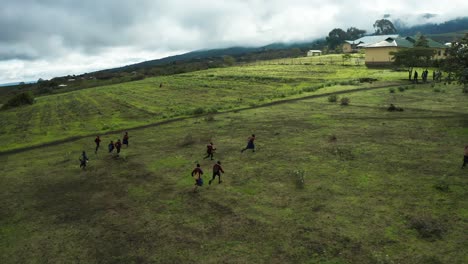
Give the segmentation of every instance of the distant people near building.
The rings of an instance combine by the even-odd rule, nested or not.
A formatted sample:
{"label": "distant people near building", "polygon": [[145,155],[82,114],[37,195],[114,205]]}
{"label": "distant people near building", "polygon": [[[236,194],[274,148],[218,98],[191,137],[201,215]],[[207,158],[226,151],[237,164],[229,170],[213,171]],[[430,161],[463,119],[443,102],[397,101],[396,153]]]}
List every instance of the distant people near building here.
{"label": "distant people near building", "polygon": [[418,82],[418,73],[416,70],[414,73],[414,77],[413,81],[416,85]]}
{"label": "distant people near building", "polygon": [[462,169],[465,168],[465,167],[468,163],[468,145],[465,145],[464,150],[464,157],[462,167],[461,167]]}
{"label": "distant people near building", "polygon": [[241,152],[242,154],[245,150],[249,149],[252,149],[254,153],[255,151],[255,146],[254,142],[256,138],[255,135],[256,134],[251,134],[253,135],[249,137],[248,140],[246,148],[242,149]]}
{"label": "distant people near building", "polygon": [[108,145],[108,149],[109,153],[112,153],[115,147],[115,145],[113,141],[111,140],[109,144]]}
{"label": "distant people near building", "polygon": [[128,132],[125,132],[125,135],[123,136],[123,140],[122,144],[125,145],[126,145],[127,149],[129,145],[129,139]]}
{"label": "distant people near building", "polygon": [[216,177],[217,175],[218,177],[218,184],[222,183],[221,178],[221,173],[224,173],[224,171],[222,167],[221,166],[221,161],[218,161],[213,167],[213,175],[211,180],[209,181],[209,185],[211,185],[212,181],[214,181]]}
{"label": "distant people near building", "polygon": [[214,153],[216,149],[213,143],[211,141],[207,146],[207,156],[204,157],[204,159],[205,159],[209,157],[210,157],[211,160],[213,160]]}
{"label": "distant people near building", "polygon": [[202,180],[203,171],[199,163],[197,163],[196,168],[193,169],[191,175],[191,176],[195,178],[195,185],[193,189],[193,192],[197,192],[196,191],[198,187],[203,185],[203,178]]}
{"label": "distant people near building", "polygon": [[98,148],[99,150],[101,140],[99,136],[96,136],[95,140],[94,141],[96,145],[95,150],[95,154],[97,154]]}
{"label": "distant people near building", "polygon": [[436,79],[436,70],[434,70],[432,76],[432,80],[435,81]]}
{"label": "distant people near building", "polygon": [[87,156],[85,151],[83,151],[79,159],[80,161],[80,168],[85,169],[87,165],[87,163],[89,160]]}

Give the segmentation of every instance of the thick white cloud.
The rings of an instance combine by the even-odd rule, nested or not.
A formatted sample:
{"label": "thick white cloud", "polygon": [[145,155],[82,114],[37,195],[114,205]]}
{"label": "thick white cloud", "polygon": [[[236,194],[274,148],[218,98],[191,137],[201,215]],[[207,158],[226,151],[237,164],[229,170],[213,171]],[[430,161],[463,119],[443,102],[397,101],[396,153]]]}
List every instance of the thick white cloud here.
{"label": "thick white cloud", "polygon": [[0,83],[13,81],[32,80],[70,74],[76,74],[158,58],[171,54],[199,49],[229,47],[234,45],[255,46],[264,45],[275,42],[306,41],[325,36],[331,29],[338,27],[345,28],[353,26],[371,31],[373,22],[386,14],[392,14],[391,18],[400,18],[410,25],[425,22],[420,15],[425,13],[438,14],[429,21],[439,22],[465,15],[468,10],[468,1],[458,1],[380,0],[349,1],[329,0],[237,0],[233,1],[203,0],[190,1],[186,0],[98,0],[2,0],[0,11]]}

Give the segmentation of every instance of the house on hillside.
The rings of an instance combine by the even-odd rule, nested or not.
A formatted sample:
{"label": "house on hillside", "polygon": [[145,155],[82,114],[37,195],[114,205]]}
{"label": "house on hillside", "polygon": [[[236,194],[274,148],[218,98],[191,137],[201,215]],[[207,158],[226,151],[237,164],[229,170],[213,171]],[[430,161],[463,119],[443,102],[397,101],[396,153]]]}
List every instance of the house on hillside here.
{"label": "house on hillside", "polygon": [[378,35],[376,36],[366,36],[352,41],[350,40],[346,40],[344,44],[342,45],[342,49],[344,53],[354,53],[359,52],[359,50],[365,47],[365,46],[373,44],[384,40],[388,38],[396,38],[400,35]]}
{"label": "house on hillside", "polygon": [[[391,65],[393,61],[393,56],[389,53],[396,52],[401,49],[413,48],[415,43],[416,43],[416,39],[412,37],[397,37],[395,38],[388,38],[382,41],[369,45],[365,46],[365,62],[366,66],[386,66]],[[446,57],[446,46],[431,39],[427,38],[429,48],[434,49],[436,52],[433,59],[442,59]]]}
{"label": "house on hillside", "polygon": [[313,56],[320,56],[322,55],[322,51],[320,50],[309,50],[307,53],[307,55],[308,57]]}

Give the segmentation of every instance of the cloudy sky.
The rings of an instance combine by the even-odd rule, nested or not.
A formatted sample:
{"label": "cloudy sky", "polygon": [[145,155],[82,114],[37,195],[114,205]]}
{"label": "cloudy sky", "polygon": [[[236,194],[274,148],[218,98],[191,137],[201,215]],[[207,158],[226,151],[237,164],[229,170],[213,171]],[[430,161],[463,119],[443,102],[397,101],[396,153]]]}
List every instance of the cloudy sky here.
{"label": "cloudy sky", "polygon": [[468,1],[412,0],[349,0],[197,0],[16,0],[0,0],[0,83],[36,80],[40,78],[47,79],[57,76],[82,73],[154,59],[200,49],[229,47],[237,45],[250,46],[266,45],[275,42],[307,41],[326,36],[331,29],[338,27],[346,29],[352,25],[373,32],[372,25],[375,20],[382,18],[384,14],[391,14],[393,18],[402,18],[409,24],[423,23],[420,14],[429,13],[438,15],[430,21],[439,22],[466,15],[468,10]]}

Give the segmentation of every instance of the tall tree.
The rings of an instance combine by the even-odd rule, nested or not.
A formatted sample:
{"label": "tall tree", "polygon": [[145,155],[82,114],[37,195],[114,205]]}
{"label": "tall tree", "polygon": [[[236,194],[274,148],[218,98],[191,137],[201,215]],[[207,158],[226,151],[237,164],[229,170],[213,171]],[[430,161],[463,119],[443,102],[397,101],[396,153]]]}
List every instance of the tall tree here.
{"label": "tall tree", "polygon": [[459,41],[453,42],[451,46],[447,51],[448,55],[443,65],[444,70],[454,74],[459,83],[464,85],[465,89],[468,88],[468,33]]}
{"label": "tall tree", "polygon": [[339,46],[347,39],[347,33],[343,30],[340,28],[336,28],[329,32],[329,33],[327,38],[326,38],[329,49],[332,50],[336,49]]}
{"label": "tall tree", "polygon": [[392,34],[396,34],[397,32],[396,28],[390,20],[383,18],[385,19],[376,20],[373,26],[375,30],[375,35],[381,35]]}
{"label": "tall tree", "polygon": [[363,37],[366,32],[365,30],[362,30],[355,27],[349,27],[346,32],[348,41],[349,40],[354,40]]}
{"label": "tall tree", "polygon": [[415,47],[423,47],[427,48],[429,47],[429,43],[427,38],[423,35],[418,35],[420,36],[417,36],[415,44],[414,42]]}

